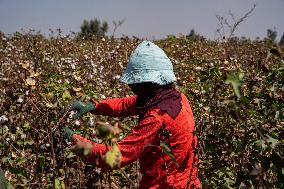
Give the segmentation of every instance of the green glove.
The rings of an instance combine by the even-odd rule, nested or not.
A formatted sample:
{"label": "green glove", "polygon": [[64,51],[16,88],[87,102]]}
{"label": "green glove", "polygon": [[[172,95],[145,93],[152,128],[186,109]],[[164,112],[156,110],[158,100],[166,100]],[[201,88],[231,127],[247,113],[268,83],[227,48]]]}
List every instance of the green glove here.
{"label": "green glove", "polygon": [[85,103],[78,101],[74,101],[70,103],[68,107],[69,107],[69,110],[75,110],[77,111],[75,115],[72,117],[76,119],[93,110],[95,110],[95,105],[93,103],[89,102]]}
{"label": "green glove", "polygon": [[68,140],[68,141],[72,141],[73,137],[72,139],[74,132],[74,131],[67,127],[65,127],[63,128],[64,138]]}

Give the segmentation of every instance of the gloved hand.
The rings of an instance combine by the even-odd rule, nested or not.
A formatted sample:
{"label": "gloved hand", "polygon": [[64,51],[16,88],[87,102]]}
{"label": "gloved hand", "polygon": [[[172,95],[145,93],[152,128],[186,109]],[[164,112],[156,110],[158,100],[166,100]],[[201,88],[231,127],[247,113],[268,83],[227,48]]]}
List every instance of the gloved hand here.
{"label": "gloved hand", "polygon": [[74,142],[74,144],[71,148],[71,151],[82,158],[83,158],[91,153],[92,147],[91,143],[85,142],[79,140],[73,139],[73,135],[76,133],[74,131],[67,127],[64,127],[63,130],[64,134],[64,138],[70,141]]}
{"label": "gloved hand", "polygon": [[93,148],[92,144],[88,142],[78,141],[76,141],[75,146],[74,144],[71,148],[71,151],[74,153],[78,156],[84,159],[87,156],[92,152],[92,148]]}
{"label": "gloved hand", "polygon": [[74,131],[67,127],[65,127],[63,128],[64,138],[68,140],[68,141],[72,141],[73,139],[73,134],[75,134]]}
{"label": "gloved hand", "polygon": [[75,110],[77,111],[75,115],[74,114],[73,118],[76,119],[93,110],[95,110],[95,105],[93,103],[89,102],[85,103],[78,101],[74,101],[69,104],[68,108],[69,112],[71,110]]}

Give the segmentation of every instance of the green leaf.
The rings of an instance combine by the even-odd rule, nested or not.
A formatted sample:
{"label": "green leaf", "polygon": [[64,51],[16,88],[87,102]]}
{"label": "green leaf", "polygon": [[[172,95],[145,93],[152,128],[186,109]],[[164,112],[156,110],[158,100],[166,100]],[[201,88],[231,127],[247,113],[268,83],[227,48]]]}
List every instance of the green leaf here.
{"label": "green leaf", "polygon": [[3,189],[14,189],[14,188],[6,178],[5,179],[4,173],[0,167],[0,188]]}
{"label": "green leaf", "polygon": [[55,181],[55,189],[65,189],[65,185],[63,180],[60,178],[56,178]]}
{"label": "green leaf", "polygon": [[233,88],[235,94],[238,98],[238,100],[241,96],[240,91],[240,87],[243,81],[244,74],[239,72],[237,73],[233,73],[228,75],[226,80],[225,83],[227,84],[231,84]]}
{"label": "green leaf", "polygon": [[72,158],[77,156],[73,153],[71,152],[67,154],[69,155],[66,156],[67,159]]}
{"label": "green leaf", "polygon": [[96,122],[98,123],[97,127],[98,135],[99,137],[106,140],[111,138],[112,131],[112,127],[108,124],[103,122]]}
{"label": "green leaf", "polygon": [[63,102],[64,101],[70,101],[72,98],[69,91],[67,90],[65,90],[62,95]]}
{"label": "green leaf", "polygon": [[171,159],[172,160],[177,164],[176,159],[174,156],[173,152],[172,154],[172,149],[170,145],[164,142],[161,142],[160,145],[161,148],[164,153],[168,155]]}
{"label": "green leaf", "polygon": [[7,162],[11,157],[3,157],[1,160],[3,164]]}
{"label": "green leaf", "polygon": [[24,157],[20,157],[16,159],[18,160],[17,161],[16,165],[20,165],[26,162],[28,160]]}
{"label": "green leaf", "polygon": [[47,99],[51,101],[54,99],[54,94],[51,90],[51,92],[48,92],[46,95]]}
{"label": "green leaf", "polygon": [[27,140],[24,141],[24,145],[33,145],[34,143],[35,142],[31,139]]}
{"label": "green leaf", "polygon": [[11,183],[10,182],[6,182],[6,188],[9,189],[15,189]]}
{"label": "green leaf", "polygon": [[26,174],[24,170],[15,168],[14,167],[10,167],[9,170],[12,174],[15,174],[20,177],[24,177],[25,179],[26,175]]}
{"label": "green leaf", "polygon": [[273,149],[275,149],[275,147],[279,144],[280,144],[279,140],[276,139],[271,137],[272,136],[268,136],[267,142],[268,142]]}
{"label": "green leaf", "polygon": [[[275,147],[279,144],[280,144],[279,140],[276,139],[270,136],[269,135],[266,139],[266,141],[263,139],[258,140],[255,142],[257,146],[264,150],[265,150],[269,147],[272,147],[270,148],[275,149]],[[266,144],[268,143],[269,145]]]}
{"label": "green leaf", "polygon": [[35,142],[31,139],[26,139],[28,140],[18,140],[16,143],[19,145],[33,145],[34,143]]}
{"label": "green leaf", "polygon": [[121,158],[121,154],[120,150],[116,144],[112,146],[112,149],[107,152],[105,158],[106,163],[112,168],[116,167],[120,167]]}
{"label": "green leaf", "polygon": [[30,123],[26,121],[23,126],[23,127],[25,130],[30,129]]}
{"label": "green leaf", "polygon": [[244,105],[244,106],[248,104],[249,104],[250,101],[248,97],[242,96],[240,99],[240,104]]}
{"label": "green leaf", "polygon": [[[91,152],[92,150],[91,146],[87,145],[84,149],[83,147],[83,154],[84,156],[88,156]],[[88,142],[88,144],[89,144],[89,143]]]}
{"label": "green leaf", "polygon": [[16,133],[16,134],[20,135],[24,134],[24,133],[22,128],[17,128]]}
{"label": "green leaf", "polygon": [[41,171],[43,171],[43,170],[45,166],[45,157],[43,156],[39,156],[39,166]]}
{"label": "green leaf", "polygon": [[4,134],[3,135],[7,133],[8,131],[9,130],[3,127],[0,127],[0,134]]}

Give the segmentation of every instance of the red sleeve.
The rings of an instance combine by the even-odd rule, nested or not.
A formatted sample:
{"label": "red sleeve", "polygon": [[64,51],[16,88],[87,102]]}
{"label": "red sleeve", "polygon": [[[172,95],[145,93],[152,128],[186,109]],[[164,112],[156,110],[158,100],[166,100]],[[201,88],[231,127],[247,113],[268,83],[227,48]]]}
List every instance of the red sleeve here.
{"label": "red sleeve", "polygon": [[136,100],[136,96],[130,96],[132,97],[118,98],[112,98],[108,99],[98,102],[93,99],[91,101],[94,105],[95,103],[96,109],[93,111],[90,112],[98,115],[102,115],[116,117],[124,117],[136,115],[136,106],[135,108]]}
{"label": "red sleeve", "polygon": [[[118,142],[118,146],[121,152],[122,156],[121,163],[121,167],[131,163],[137,160],[142,152],[145,146],[152,143],[153,140],[157,138],[159,128],[162,126],[162,119],[157,113],[158,110],[150,112],[142,119],[137,126],[135,126],[129,134],[122,140]],[[101,144],[93,143],[93,148],[92,152],[87,159],[87,163],[96,163],[98,167],[104,168],[108,167],[103,160],[103,156],[107,151],[111,149],[111,147]]]}

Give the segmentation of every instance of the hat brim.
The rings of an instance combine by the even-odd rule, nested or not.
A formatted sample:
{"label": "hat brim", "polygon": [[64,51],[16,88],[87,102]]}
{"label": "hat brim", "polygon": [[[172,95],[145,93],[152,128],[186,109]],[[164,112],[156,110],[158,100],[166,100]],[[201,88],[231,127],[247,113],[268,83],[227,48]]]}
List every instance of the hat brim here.
{"label": "hat brim", "polygon": [[146,70],[140,71],[142,70],[132,71],[126,70],[120,78],[120,81],[127,84],[133,84],[149,82],[155,83],[160,85],[164,85],[175,82],[176,80],[176,78],[172,70],[158,70],[160,71],[154,70]]}

